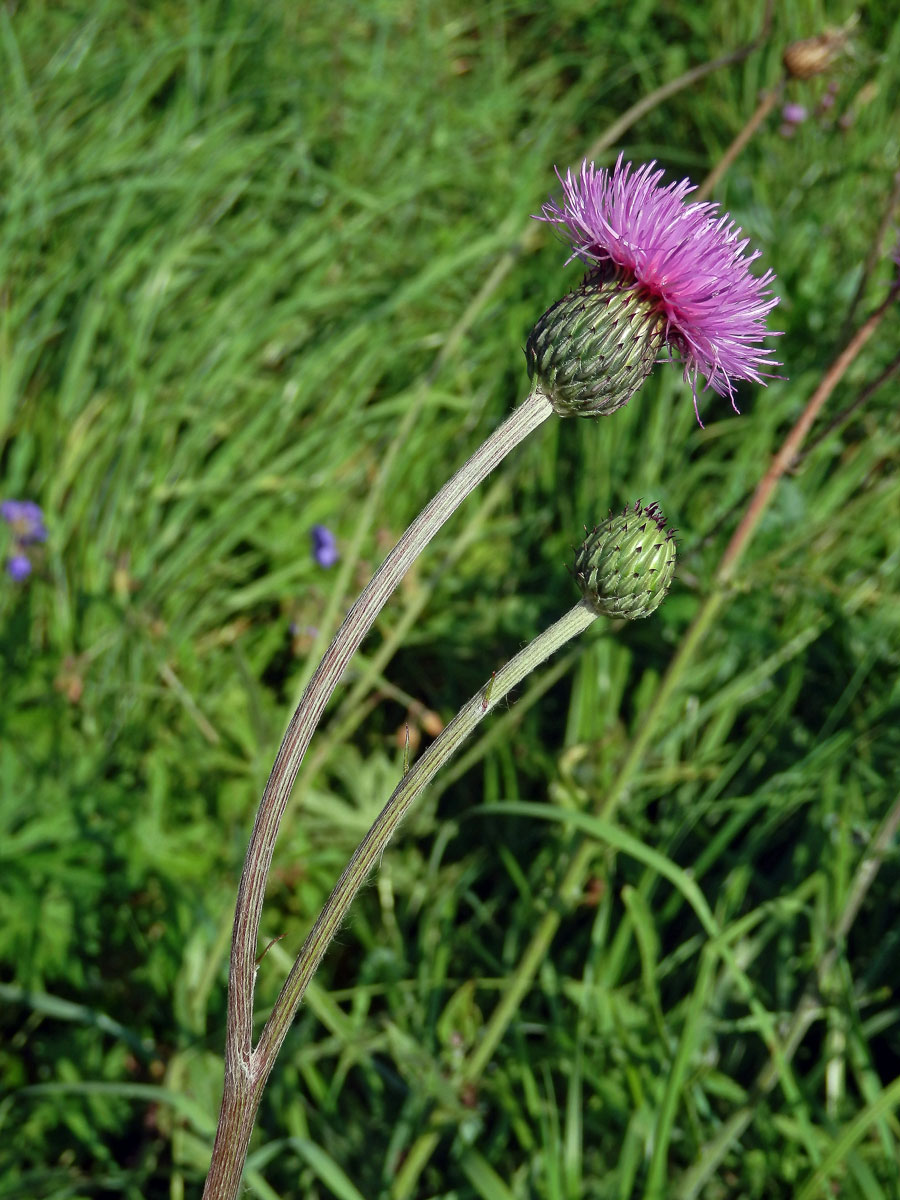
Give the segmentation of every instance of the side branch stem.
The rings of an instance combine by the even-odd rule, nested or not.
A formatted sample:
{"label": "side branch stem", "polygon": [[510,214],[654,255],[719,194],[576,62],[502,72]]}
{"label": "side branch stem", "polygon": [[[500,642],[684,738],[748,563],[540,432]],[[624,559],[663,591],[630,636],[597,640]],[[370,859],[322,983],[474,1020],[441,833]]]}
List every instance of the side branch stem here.
{"label": "side branch stem", "polygon": [[451,720],[399,784],[349,862],[306,940],[266,1024],[254,1055],[254,1074],[264,1079],[274,1062],[306,989],[316,970],[329,943],[345,918],[355,896],[415,800],[441,767],[453,756],[486,715],[547,658],[592,624],[597,615],[581,601],[562,618],[538,636],[489,679]]}
{"label": "side branch stem", "polygon": [[[709,633],[715,619],[730,597],[729,585],[780,480],[795,459],[815,419],[896,298],[898,290],[895,285],[830,366],[760,482],[714,573],[716,588],[707,595],[667,669],[618,770],[615,780],[598,808],[599,815],[609,819],[627,795],[669,703],[680,686],[683,674]],[[479,1042],[460,1070],[464,1083],[477,1084],[489,1064],[547,954],[560,925],[565,907],[578,901],[597,852],[595,841],[584,839],[578,843],[556,892],[560,903],[551,907],[541,918],[494,1011],[484,1027]],[[440,1141],[441,1131],[436,1120],[435,1126],[423,1132],[413,1144],[392,1186],[392,1200],[407,1200],[414,1192],[419,1177]]]}

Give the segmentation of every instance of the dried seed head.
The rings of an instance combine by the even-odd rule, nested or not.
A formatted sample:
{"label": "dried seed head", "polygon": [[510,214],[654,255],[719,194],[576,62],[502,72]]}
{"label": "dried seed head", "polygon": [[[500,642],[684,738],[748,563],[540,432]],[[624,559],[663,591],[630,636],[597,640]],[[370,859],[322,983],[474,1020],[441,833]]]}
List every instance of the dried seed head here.
{"label": "dried seed head", "polygon": [[576,555],[574,573],[586,602],[601,615],[632,620],[650,616],[659,606],[669,590],[674,575],[675,555],[674,530],[667,530],[664,517],[656,503],[645,507],[639,502],[606,520],[589,533]]}
{"label": "dried seed head", "polygon": [[851,20],[841,28],[828,28],[818,35],[793,42],[784,50],[782,59],[785,69],[792,78],[805,80],[826,72],[847,52],[850,41],[850,33],[856,20]]}

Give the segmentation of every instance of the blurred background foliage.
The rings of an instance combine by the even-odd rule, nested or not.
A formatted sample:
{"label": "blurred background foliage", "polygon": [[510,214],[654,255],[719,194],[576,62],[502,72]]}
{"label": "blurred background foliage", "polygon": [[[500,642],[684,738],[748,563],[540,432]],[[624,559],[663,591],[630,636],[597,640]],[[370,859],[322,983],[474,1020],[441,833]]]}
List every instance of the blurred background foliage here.
{"label": "blurred background foliage", "polygon": [[[556,180],[632,104],[687,70],[754,40],[764,19],[758,3],[373,1],[126,3],[0,5],[0,467],[3,496],[38,500],[50,531],[27,582],[0,581],[0,1197],[198,1196],[219,1100],[228,942],[236,881],[258,798],[293,704],[347,605],[410,518],[526,390],[522,349],[531,323],[580,276],[548,229],[528,223]],[[564,817],[599,809],[760,475],[853,326],[885,296],[896,227],[882,224],[898,166],[900,19],[884,1],[863,5],[849,49],[826,75],[784,87],[809,119],[785,128],[776,107],[714,192],[776,270],[784,379],[740,391],[741,417],[707,393],[699,428],[678,369],[662,368],[613,420],[550,422],[480,489],[421,560],[352,665],[313,745],[276,854],[262,936],[281,937],[259,969],[261,1015],[343,863],[399,777],[407,725],[415,751],[500,664],[575,599],[566,567],[583,525],[638,496],[657,500],[680,531],[680,574],[671,598],[652,621],[597,629],[535,678],[429,793],[356,906],[292,1031],[264,1101],[245,1186],[258,1197],[590,1198],[899,1196],[898,860],[894,840],[846,938],[838,936],[873,835],[896,801],[900,777],[898,391],[893,377],[822,440],[782,482],[712,634],[687,667],[614,822],[644,851],[627,853],[597,835],[595,869],[483,1079],[461,1088],[461,1069],[571,856],[574,833]],[[783,0],[758,47],[650,108],[609,150],[702,180],[780,76],[782,48],[852,16],[849,4]],[[892,312],[849,371],[812,438],[895,361],[900,317]],[[772,1087],[759,1077],[812,983],[815,1017]],[[731,966],[715,954],[684,882],[699,886],[730,949]],[[312,524],[334,530],[342,560],[325,571],[309,552]],[[546,804],[550,822],[499,811],[509,800]]]}

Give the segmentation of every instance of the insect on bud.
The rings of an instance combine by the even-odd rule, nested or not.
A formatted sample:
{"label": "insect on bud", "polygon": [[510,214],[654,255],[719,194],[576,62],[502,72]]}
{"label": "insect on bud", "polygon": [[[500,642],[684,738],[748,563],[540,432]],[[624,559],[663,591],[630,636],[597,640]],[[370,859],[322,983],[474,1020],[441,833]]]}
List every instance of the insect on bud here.
{"label": "insect on bud", "polygon": [[667,530],[664,517],[656,503],[643,507],[639,499],[633,507],[623,509],[621,514],[611,516],[589,533],[576,555],[574,573],[587,604],[601,615],[631,620],[648,617],[658,608],[668,591],[674,575],[675,555],[674,530]]}

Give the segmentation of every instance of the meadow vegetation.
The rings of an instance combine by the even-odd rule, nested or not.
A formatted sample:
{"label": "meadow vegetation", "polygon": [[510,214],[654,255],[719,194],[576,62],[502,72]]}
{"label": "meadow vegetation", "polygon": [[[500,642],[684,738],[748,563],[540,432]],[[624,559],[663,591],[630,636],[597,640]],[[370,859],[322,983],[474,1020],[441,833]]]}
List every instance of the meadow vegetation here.
{"label": "meadow vegetation", "polygon": [[[257,802],[291,710],[344,611],[411,517],[528,389],[522,348],[533,321],[581,277],[556,237],[529,217],[627,108],[688,69],[754,41],[763,5],[717,0],[699,6],[605,0],[321,2],[94,3],[0,5],[0,497],[37,500],[48,530],[27,579],[0,582],[0,1199],[199,1196],[221,1093],[227,958],[236,884]],[[738,390],[739,415],[711,391],[700,397],[701,429],[679,370],[659,367],[624,410],[596,421],[550,420],[471,497],[411,573],[355,659],[313,742],[279,840],[264,918],[256,1003],[263,1018],[332,883],[402,772],[407,726],[414,755],[497,667],[577,599],[567,568],[584,527],[641,496],[679,528],[679,569],[669,600],[648,621],[598,624],[534,676],[437,780],[385,856],[311,987],[264,1097],[244,1186],[259,1199],[718,1200],[890,1200],[900,1195],[899,796],[900,780],[900,423],[896,305],[849,368],[769,506],[701,644],[670,670],[756,484],[847,337],[886,296],[897,234],[889,214],[900,145],[900,21],[890,3],[864,5],[849,51],[828,73],[784,88],[808,119],[783,128],[777,105],[714,189],[776,273],[779,379]],[[761,46],[649,108],[597,161],[658,159],[670,178],[704,179],[780,75],[783,47],[850,16],[850,4],[784,0]],[[542,915],[553,910],[560,928],[488,1064],[476,1063],[481,1036]],[[558,892],[577,846],[593,847],[589,880],[576,896]],[[340,561],[322,567],[309,542],[317,524],[335,533]]]}

